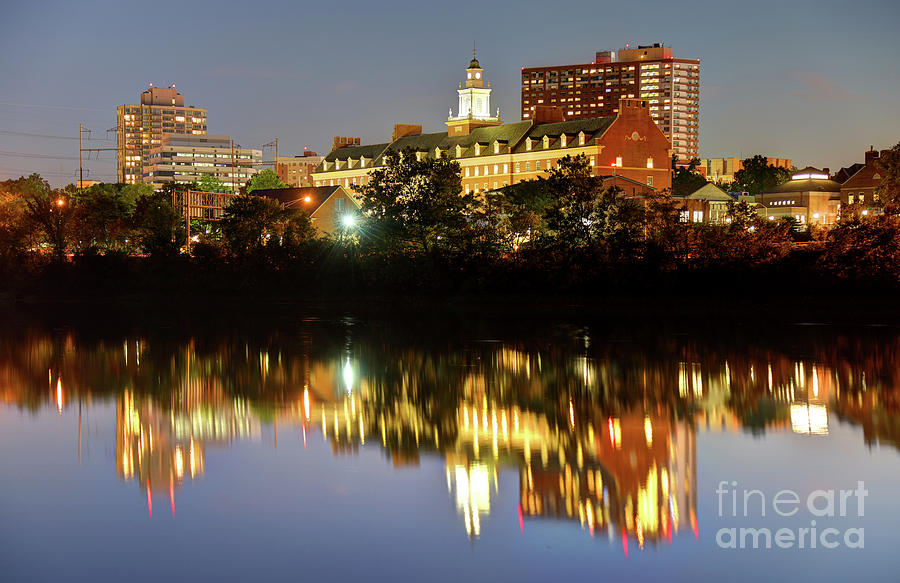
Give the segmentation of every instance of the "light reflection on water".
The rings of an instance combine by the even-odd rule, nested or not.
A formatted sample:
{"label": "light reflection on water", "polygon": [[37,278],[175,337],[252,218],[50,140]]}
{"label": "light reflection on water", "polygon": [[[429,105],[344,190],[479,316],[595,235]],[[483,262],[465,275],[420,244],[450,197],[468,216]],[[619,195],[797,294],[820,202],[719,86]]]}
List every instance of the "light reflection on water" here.
{"label": "light reflection on water", "polygon": [[[711,485],[697,483],[703,436],[798,435],[810,440],[826,440],[835,423],[849,422],[854,440],[890,445],[884,462],[895,475],[900,469],[895,449],[900,442],[897,403],[899,338],[885,331],[874,337],[847,335],[820,339],[807,330],[802,350],[753,344],[734,349],[704,337],[688,339],[663,335],[637,338],[591,337],[583,330],[488,342],[458,338],[451,342],[432,342],[366,329],[358,323],[306,322],[301,333],[243,340],[238,336],[83,338],[74,330],[51,332],[28,330],[0,339],[0,401],[9,416],[16,408],[34,424],[51,424],[47,409],[77,424],[73,454],[82,459],[84,419],[114,411],[114,424],[96,427],[95,439],[113,453],[104,463],[122,480],[139,486],[142,495],[133,499],[151,518],[163,508],[174,516],[180,492],[189,487],[203,493],[213,450],[224,455],[240,443],[296,447],[306,454],[323,442],[334,456],[358,457],[376,447],[398,473],[419,467],[423,459],[440,460],[456,522],[435,527],[461,532],[473,543],[486,537],[485,526],[499,507],[506,517],[509,499],[514,501],[516,529],[522,536],[550,520],[584,536],[609,540],[621,558],[643,552],[667,553],[677,539],[694,552],[704,544],[699,537],[711,502],[697,497]],[[797,449],[828,448],[830,441],[802,443]],[[500,476],[517,475],[517,492]],[[7,467],[16,461],[6,449],[0,459]],[[2,531],[4,539],[16,534],[7,522]],[[764,478],[778,490],[777,475]],[[41,455],[37,447],[18,455]],[[231,477],[216,472],[216,481]]]}

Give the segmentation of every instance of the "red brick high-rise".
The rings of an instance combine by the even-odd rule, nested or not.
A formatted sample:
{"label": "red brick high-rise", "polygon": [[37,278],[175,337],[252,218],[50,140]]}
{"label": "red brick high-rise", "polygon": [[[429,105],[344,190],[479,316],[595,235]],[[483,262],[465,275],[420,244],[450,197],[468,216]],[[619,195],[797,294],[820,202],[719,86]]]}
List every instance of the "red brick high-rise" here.
{"label": "red brick high-rise", "polygon": [[672,48],[656,43],[648,46],[628,47],[618,51],[599,51],[592,63],[542,67],[522,67],[521,114],[523,120],[531,120],[538,105],[561,106],[567,120],[584,119],[616,115],[620,98],[639,98],[648,102],[653,119],[671,142],[673,152],[681,163],[699,156],[699,59],[675,59]]}

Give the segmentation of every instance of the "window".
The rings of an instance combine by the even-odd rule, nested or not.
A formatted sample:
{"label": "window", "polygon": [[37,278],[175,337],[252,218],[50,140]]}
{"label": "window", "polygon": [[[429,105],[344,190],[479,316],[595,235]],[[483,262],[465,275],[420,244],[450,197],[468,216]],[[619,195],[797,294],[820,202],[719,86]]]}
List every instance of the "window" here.
{"label": "window", "polygon": [[526,149],[526,151],[531,151],[532,147],[532,142],[531,138],[527,138],[525,143]]}
{"label": "window", "polygon": [[567,145],[567,136],[563,133],[560,137],[560,147],[565,148]]}
{"label": "window", "polygon": [[859,202],[860,204],[864,204],[865,202],[865,198],[863,193],[860,193],[859,196]]}
{"label": "window", "polygon": [[496,163],[493,167],[493,174],[495,174],[495,175],[499,173],[499,165],[496,165]]}
{"label": "window", "polygon": [[703,220],[703,211],[693,211],[693,222],[702,222]]}
{"label": "window", "polygon": [[479,176],[479,172],[480,168],[477,166],[475,166],[474,169],[474,176]]}
{"label": "window", "polygon": [[623,157],[620,156],[616,157],[615,166],[620,167],[624,166],[623,165],[622,158]]}
{"label": "window", "polygon": [[336,213],[340,213],[344,212],[346,200],[342,198],[335,198],[334,203],[334,209]]}
{"label": "window", "polygon": [[855,195],[851,193],[851,194],[848,195],[848,203],[850,204],[854,204],[855,200]]}
{"label": "window", "polygon": [[529,161],[526,161],[525,166],[525,170],[526,172],[530,172],[531,170],[531,165]]}
{"label": "window", "polygon": [[470,175],[470,169],[471,168],[467,167],[465,169],[465,177],[469,177]]}
{"label": "window", "polygon": [[547,149],[548,147],[549,149],[549,136],[545,135],[543,138],[543,148]]}
{"label": "window", "polygon": [[503,168],[503,172],[504,174],[508,174],[509,172],[509,167],[508,163],[504,163]]}
{"label": "window", "polygon": [[541,170],[541,161],[539,160],[538,159],[535,163],[536,172]]}
{"label": "window", "polygon": [[467,185],[465,187],[465,194],[469,194],[470,192],[470,187],[471,186]]}
{"label": "window", "polygon": [[647,185],[652,187],[653,185],[653,178],[652,176],[648,176],[647,179]]}
{"label": "window", "polygon": [[516,162],[515,165],[515,172],[518,173],[521,171],[521,164],[520,162]]}
{"label": "window", "polygon": [[653,158],[651,157],[647,159],[647,168],[650,169],[654,168],[653,162]]}

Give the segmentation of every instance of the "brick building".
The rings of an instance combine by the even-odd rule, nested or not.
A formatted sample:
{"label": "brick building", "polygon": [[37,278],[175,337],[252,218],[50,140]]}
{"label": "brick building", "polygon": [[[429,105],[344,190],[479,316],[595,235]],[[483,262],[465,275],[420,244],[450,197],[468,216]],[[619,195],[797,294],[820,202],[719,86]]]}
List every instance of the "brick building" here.
{"label": "brick building", "polygon": [[420,157],[448,156],[460,164],[463,191],[479,193],[547,175],[561,157],[583,154],[589,161],[597,176],[618,176],[654,189],[665,189],[671,187],[671,150],[668,139],[654,122],[648,100],[620,98],[614,115],[565,121],[558,108],[536,108],[533,116],[522,122],[503,124],[498,117],[490,114],[490,88],[483,85],[483,72],[477,59],[473,59],[466,71],[468,87],[459,89],[459,111],[447,119],[448,132],[411,134],[403,130],[412,126],[403,126],[395,131],[393,141],[373,145],[343,146],[335,149],[327,155],[313,177],[317,186],[343,186],[349,189],[367,182],[369,173],[383,164],[386,153],[412,149]]}
{"label": "brick building", "polygon": [[870,150],[865,152],[865,162],[848,178],[840,185],[840,196],[842,204],[859,205],[859,208],[864,209],[870,206],[876,206],[879,202],[875,190],[881,185],[882,173],[877,166],[877,162],[883,153],[870,148]]}
{"label": "brick building", "polygon": [[647,101],[653,119],[671,142],[673,150],[679,162],[684,163],[699,155],[699,59],[676,59],[672,49],[658,43],[636,48],[627,47],[618,51],[599,51],[591,63],[536,67],[523,67],[521,74],[521,115],[523,120],[531,119],[540,105],[559,106],[567,120],[601,117],[615,115],[618,111],[619,100],[635,98]]}

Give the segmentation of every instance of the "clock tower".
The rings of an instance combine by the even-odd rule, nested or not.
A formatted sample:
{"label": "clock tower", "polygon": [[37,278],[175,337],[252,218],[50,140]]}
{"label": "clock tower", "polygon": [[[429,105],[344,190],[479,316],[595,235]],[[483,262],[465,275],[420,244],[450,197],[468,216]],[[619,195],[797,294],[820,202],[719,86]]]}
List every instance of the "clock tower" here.
{"label": "clock tower", "polygon": [[465,85],[461,84],[458,90],[458,113],[454,117],[451,110],[447,123],[449,136],[467,135],[474,129],[478,127],[501,125],[501,121],[498,110],[496,116],[492,116],[490,110],[490,85],[484,82],[482,69],[476,55],[473,50],[473,57],[466,70]]}

